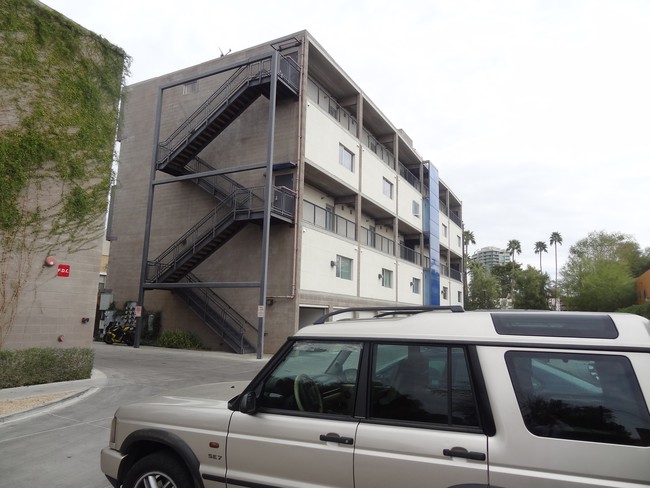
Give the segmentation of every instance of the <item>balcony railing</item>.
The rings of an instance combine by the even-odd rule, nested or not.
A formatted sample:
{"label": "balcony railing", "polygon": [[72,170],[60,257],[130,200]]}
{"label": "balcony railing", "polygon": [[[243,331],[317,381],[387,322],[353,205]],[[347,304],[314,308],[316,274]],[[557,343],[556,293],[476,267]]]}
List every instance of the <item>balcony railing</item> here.
{"label": "balcony railing", "polygon": [[395,252],[395,244],[393,240],[377,234],[374,230],[362,227],[361,230],[361,244],[366,245],[388,255],[394,256]]}
{"label": "balcony railing", "polygon": [[457,281],[462,282],[462,274],[459,270],[452,268],[451,269],[446,265],[442,265],[441,263],[440,267],[440,271],[442,276],[450,277],[451,278]]}
{"label": "balcony railing", "polygon": [[423,261],[422,254],[401,244],[399,245],[400,253],[400,259],[410,262],[419,266],[423,266]]}
{"label": "balcony railing", "polygon": [[399,172],[402,177],[412,186],[417,190],[421,192],[421,183],[418,177],[411,172],[401,163],[399,163]]}
{"label": "balcony railing", "polygon": [[395,169],[395,157],[391,151],[390,151],[375,138],[371,133],[364,129],[362,142],[386,164],[393,169]]}
{"label": "balcony railing", "polygon": [[351,240],[356,240],[356,223],[337,215],[332,211],[318,206],[305,200],[303,203],[303,221],[307,222],[320,228]]}

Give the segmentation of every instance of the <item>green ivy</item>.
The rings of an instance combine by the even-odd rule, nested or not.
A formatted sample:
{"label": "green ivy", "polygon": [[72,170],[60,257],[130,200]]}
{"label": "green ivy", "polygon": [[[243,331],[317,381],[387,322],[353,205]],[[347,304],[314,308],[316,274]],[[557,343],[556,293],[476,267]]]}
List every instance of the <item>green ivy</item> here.
{"label": "green ivy", "polygon": [[0,87],[4,88],[3,103],[15,117],[2,125],[9,128],[0,134],[0,233],[14,233],[21,228],[39,225],[40,209],[28,212],[21,205],[21,194],[30,183],[52,179],[64,182],[57,214],[48,227],[49,235],[66,236],[70,228],[80,228],[97,221],[105,211],[112,176],[113,150],[123,78],[130,61],[124,52],[100,37],[78,26],[56,12],[29,0],[0,0]]}

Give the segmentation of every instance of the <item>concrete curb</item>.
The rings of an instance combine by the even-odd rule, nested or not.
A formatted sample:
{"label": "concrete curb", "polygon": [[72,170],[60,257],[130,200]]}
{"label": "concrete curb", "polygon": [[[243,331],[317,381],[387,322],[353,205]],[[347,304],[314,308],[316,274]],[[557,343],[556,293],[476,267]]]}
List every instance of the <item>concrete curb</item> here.
{"label": "concrete curb", "polygon": [[54,394],[64,395],[51,401],[46,401],[35,406],[8,413],[0,416],[0,425],[33,416],[42,414],[64,406],[69,403],[76,401],[97,391],[107,383],[107,377],[103,372],[93,369],[90,379],[54,383],[13,388],[0,389],[0,403],[13,400],[46,398]]}

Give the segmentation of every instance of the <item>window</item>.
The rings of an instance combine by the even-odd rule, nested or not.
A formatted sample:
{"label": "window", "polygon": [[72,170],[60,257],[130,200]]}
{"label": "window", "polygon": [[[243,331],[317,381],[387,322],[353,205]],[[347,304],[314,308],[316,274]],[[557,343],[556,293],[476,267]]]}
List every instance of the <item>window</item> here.
{"label": "window", "polygon": [[350,171],[354,173],[354,154],[341,144],[339,146],[339,160],[340,164]]}
{"label": "window", "polygon": [[462,247],[462,240],[461,236],[457,235],[457,243],[458,247]]}
{"label": "window", "polygon": [[258,401],[259,407],[263,409],[278,409],[296,411],[315,412],[327,414],[352,416],[353,411],[357,378],[362,347],[360,343],[352,342],[296,341],[289,352],[264,381]]}
{"label": "window", "polygon": [[414,216],[419,218],[420,216],[420,203],[416,201],[412,201],[412,212]]}
{"label": "window", "polygon": [[610,316],[606,314],[579,315],[567,313],[550,315],[545,313],[500,313],[496,312],[491,314],[496,332],[501,335],[512,335],[535,336],[591,338],[614,339],[618,337],[618,331],[615,324]]}
{"label": "window", "polygon": [[448,229],[446,225],[444,224],[442,224],[442,233],[443,237],[447,237],[448,233]]}
{"label": "window", "polygon": [[183,95],[187,95],[193,93],[197,93],[198,91],[198,83],[195,79],[195,81],[190,82],[183,85],[182,89],[182,93]]}
{"label": "window", "polygon": [[385,178],[383,178],[383,194],[388,197],[388,198],[393,199],[393,183],[392,183]]}
{"label": "window", "polygon": [[412,281],[412,289],[413,293],[418,294],[420,294],[420,284],[421,280],[418,278],[413,278]]}
{"label": "window", "polygon": [[382,283],[382,286],[388,288],[392,288],[392,283],[393,271],[391,270],[386,269],[382,269],[381,279]]}
{"label": "window", "polygon": [[523,419],[528,430],[536,436],[628,445],[650,446],[650,414],[630,361],[624,356],[569,353],[511,351],[506,354],[506,361]]}
{"label": "window", "polygon": [[443,299],[446,300],[448,299],[448,287],[444,286],[446,287],[443,287],[441,292],[442,296]]}
{"label": "window", "polygon": [[336,266],[336,277],[348,280],[352,280],[352,259],[343,256],[337,255]]}
{"label": "window", "polygon": [[380,419],[389,419],[410,422],[420,422],[440,424],[449,426],[478,427],[478,417],[464,349],[460,347],[404,344],[376,344],[373,349],[372,376],[370,398],[370,417]]}
{"label": "window", "polygon": [[459,291],[456,293],[458,294],[457,297],[458,297],[457,299],[458,303],[462,303],[462,293],[463,292]]}

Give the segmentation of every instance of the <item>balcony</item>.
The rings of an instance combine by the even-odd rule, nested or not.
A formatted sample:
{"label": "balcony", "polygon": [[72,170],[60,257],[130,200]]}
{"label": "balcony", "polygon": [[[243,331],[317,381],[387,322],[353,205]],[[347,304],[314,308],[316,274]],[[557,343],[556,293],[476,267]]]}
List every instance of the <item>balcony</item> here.
{"label": "balcony", "polygon": [[351,240],[356,240],[356,223],[335,214],[330,210],[318,206],[305,200],[303,203],[303,221],[332,233]]}

